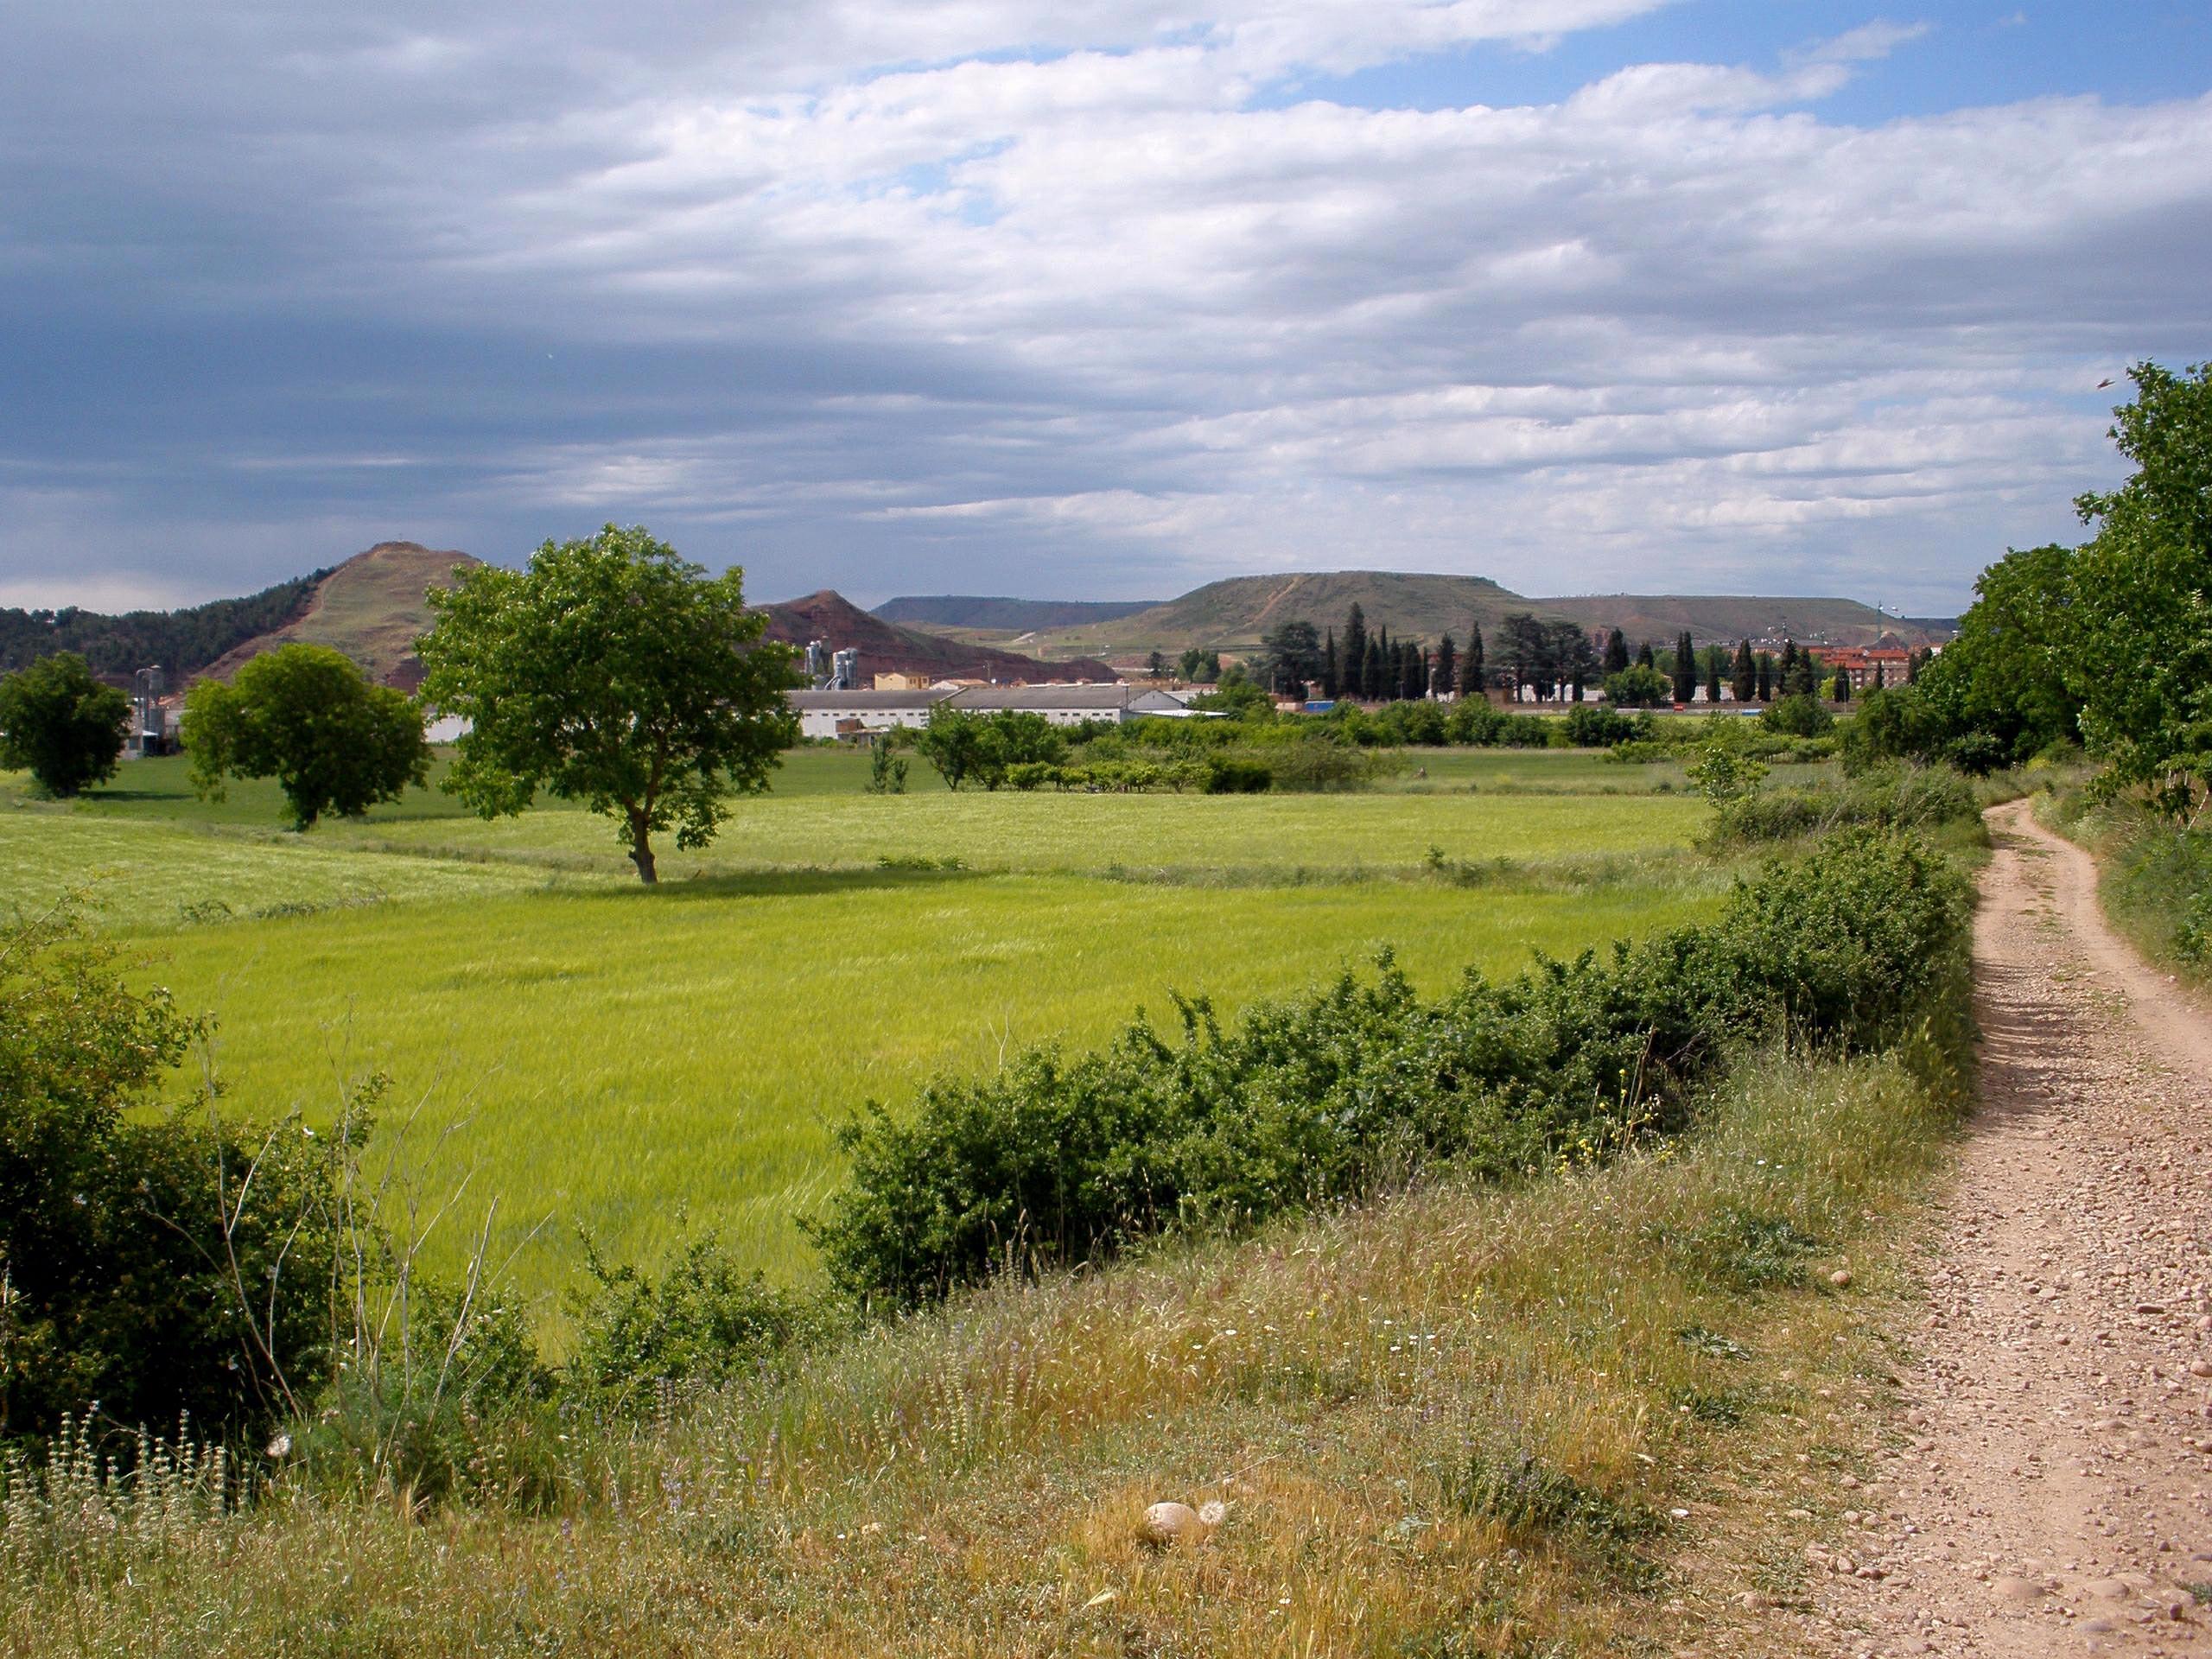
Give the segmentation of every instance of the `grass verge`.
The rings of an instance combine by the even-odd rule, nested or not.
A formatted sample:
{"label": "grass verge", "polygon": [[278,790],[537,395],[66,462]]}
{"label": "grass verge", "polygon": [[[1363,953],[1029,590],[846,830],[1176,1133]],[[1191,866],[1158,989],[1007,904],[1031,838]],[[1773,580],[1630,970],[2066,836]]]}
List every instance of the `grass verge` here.
{"label": "grass verge", "polygon": [[[1163,1249],[1097,1274],[993,1288],[811,1355],[798,1376],[766,1377],[635,1427],[564,1423],[543,1515],[500,1507],[424,1512],[394,1497],[286,1491],[239,1515],[210,1515],[205,1503],[102,1500],[89,1473],[46,1512],[19,1480],[4,1535],[4,1637],[10,1653],[510,1653],[1451,1655],[1678,1644],[1713,1633],[1738,1590],[1786,1602],[1800,1591],[1783,1536],[1743,1540],[1726,1499],[1813,1512],[1857,1453],[1841,1416],[1892,1364],[1878,1333],[1886,1270],[1866,1255],[1943,1149],[1955,1090],[1898,1055],[1825,1065],[1766,1053],[1741,1063],[1707,1105],[1703,1128],[1661,1151],[1500,1192],[1440,1181],[1387,1202],[1274,1228],[1243,1243]],[[1159,1498],[1224,1502],[1227,1518],[1203,1547],[1154,1554],[1136,1541],[1143,1507]],[[511,1448],[486,1445],[486,1491]]]}
{"label": "grass verge", "polygon": [[2212,988],[2212,832],[2184,830],[2130,798],[2099,802],[2082,788],[2054,791],[2037,800],[2038,820],[2094,853],[2099,866],[2098,897],[2107,920],[2148,959],[2200,988]]}

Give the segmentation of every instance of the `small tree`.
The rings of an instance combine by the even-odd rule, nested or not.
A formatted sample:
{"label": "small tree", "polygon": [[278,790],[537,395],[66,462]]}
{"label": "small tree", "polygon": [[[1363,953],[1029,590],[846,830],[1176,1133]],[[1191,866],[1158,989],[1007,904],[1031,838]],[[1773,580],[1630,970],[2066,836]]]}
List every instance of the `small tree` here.
{"label": "small tree", "polygon": [[526,810],[540,788],[613,818],[643,883],[658,879],[652,834],[674,827],[679,849],[702,848],[714,838],[731,795],[761,792],[797,728],[783,694],[793,680],[790,648],[761,640],[767,618],[746,607],[738,568],[713,579],[639,527],[607,525],[591,539],[543,543],[524,571],[478,565],[451,590],[429,593],[437,625],[416,644],[426,667],[425,701],[472,722],[446,786],[487,818]]}
{"label": "small tree", "polygon": [[870,740],[870,776],[865,786],[867,792],[876,794],[905,793],[908,766],[906,758],[894,754],[890,737],[880,734]]}
{"label": "small tree", "polygon": [[1750,753],[1744,721],[1732,719],[1708,721],[1695,760],[1688,769],[1688,779],[1717,809],[1724,809],[1759,791],[1769,769]]}
{"label": "small tree", "polygon": [[377,804],[397,800],[408,786],[426,782],[430,758],[419,707],[401,691],[372,683],[349,658],[328,647],[292,643],[248,660],[228,686],[212,679],[195,685],[187,697],[182,733],[196,789],[206,798],[222,798],[226,777],[274,778],[293,811],[295,828],[304,832],[327,813],[356,817]]}
{"label": "small tree", "polygon": [[1618,707],[1650,708],[1670,702],[1672,691],[1664,677],[1649,665],[1637,664],[1608,677],[1604,683],[1607,699]]}
{"label": "small tree", "polygon": [[976,714],[941,702],[931,708],[926,723],[915,740],[916,749],[940,774],[950,789],[957,791],[963,783],[978,777],[987,763],[984,722]]}
{"label": "small tree", "polygon": [[1688,630],[1679,632],[1675,650],[1673,677],[1675,701],[1686,704],[1694,701],[1699,677],[1699,666],[1692,635]]}
{"label": "small tree", "polygon": [[1441,637],[1436,650],[1431,688],[1440,696],[1449,696],[1456,691],[1458,670],[1456,645],[1452,636],[1447,632]]}
{"label": "small tree", "polygon": [[1460,668],[1460,689],[1466,693],[1479,696],[1486,692],[1487,682],[1484,657],[1485,649],[1483,633],[1478,625],[1471,623],[1468,641]]}
{"label": "small tree", "polygon": [[85,787],[113,776],[120,757],[130,702],[122,692],[95,679],[82,656],[62,652],[0,679],[0,768],[29,770],[39,791],[57,799],[73,797]]}
{"label": "small tree", "polygon": [[1155,679],[1166,677],[1167,667],[1163,653],[1155,649],[1149,653],[1147,661],[1147,672],[1148,677]]}
{"label": "small tree", "polygon": [[1605,675],[1610,676],[1621,671],[1630,666],[1630,654],[1624,633],[1619,628],[1612,628],[1607,631],[1604,652],[1603,669]]}

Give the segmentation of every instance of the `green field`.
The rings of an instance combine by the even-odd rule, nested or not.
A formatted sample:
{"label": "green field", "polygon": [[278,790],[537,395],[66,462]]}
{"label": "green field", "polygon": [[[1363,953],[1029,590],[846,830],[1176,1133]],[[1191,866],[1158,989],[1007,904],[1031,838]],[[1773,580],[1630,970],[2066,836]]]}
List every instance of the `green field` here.
{"label": "green field", "polygon": [[[863,758],[811,749],[792,754],[772,795],[740,803],[713,849],[664,857],[659,889],[639,888],[603,822],[557,806],[486,825],[429,791],[359,820],[290,835],[273,790],[237,787],[224,804],[197,802],[175,761],[142,762],[71,807],[25,801],[17,779],[0,790],[0,876],[19,905],[89,887],[96,914],[186,1006],[215,1016],[214,1059],[232,1109],[260,1115],[297,1108],[326,1121],[352,1084],[373,1072],[392,1079],[376,1152],[423,1167],[432,1193],[467,1174],[469,1192],[431,1253],[449,1264],[487,1201],[500,1200],[494,1248],[533,1293],[573,1281],[584,1226],[618,1259],[652,1255],[688,1226],[717,1225],[746,1258],[788,1280],[813,1271],[795,1224],[836,1178],[830,1127],[871,1096],[896,1104],[935,1071],[982,1069],[1028,1041],[1094,1044],[1140,1007],[1172,1022],[1171,989],[1210,994],[1224,1008],[1307,986],[1387,944],[1432,989],[1471,964],[1491,973],[1706,913],[1732,874],[1689,849],[1705,809],[1682,792],[1652,792],[1662,767],[1618,767],[1577,753],[1433,753],[1411,759],[1434,787],[1334,796],[862,793]],[[1427,864],[1430,849],[1479,871],[1478,886],[1440,879]]]}

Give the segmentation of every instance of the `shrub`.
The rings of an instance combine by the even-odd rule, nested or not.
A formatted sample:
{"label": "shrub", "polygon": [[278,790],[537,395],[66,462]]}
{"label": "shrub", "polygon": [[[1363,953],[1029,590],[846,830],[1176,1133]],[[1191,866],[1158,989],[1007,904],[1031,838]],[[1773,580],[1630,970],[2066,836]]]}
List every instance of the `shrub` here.
{"label": "shrub", "polygon": [[1782,698],[1765,709],[1759,718],[1769,731],[1801,738],[1816,738],[1827,734],[1834,725],[1834,718],[1817,699],[1801,691]]}
{"label": "shrub", "polygon": [[1611,748],[1646,734],[1652,723],[1649,717],[1640,720],[1601,705],[1581,703],[1569,711],[1563,724],[1568,743],[1573,747]]}
{"label": "shrub", "polygon": [[1272,786],[1274,773],[1268,766],[1255,760],[1230,757],[1216,757],[1208,761],[1204,791],[1211,794],[1265,792]]}
{"label": "shrub", "polygon": [[1897,830],[1925,830],[1974,818],[1980,810],[1971,788],[1956,772],[1942,766],[1888,766],[1846,780],[1843,785],[1765,791],[1732,800],[1717,811],[1707,838],[1713,846],[1777,841],[1849,825],[1875,825]]}
{"label": "shrub", "polygon": [[2198,966],[2212,966],[2212,890],[2194,894],[2187,901],[2175,934],[2175,948],[2183,959]]}
{"label": "shrub", "polygon": [[338,1236],[333,1179],[348,1149],[338,1137],[308,1135],[296,1119],[245,1131],[181,1113],[149,1117],[157,1087],[199,1032],[161,993],[131,991],[112,950],[84,938],[67,913],[0,930],[0,1256],[10,1291],[0,1360],[0,1433],[42,1438],[97,1399],[110,1422],[163,1424],[187,1412],[203,1432],[252,1436],[311,1397],[329,1361],[328,1297]]}
{"label": "shrub", "polygon": [[694,1389],[720,1386],[762,1369],[821,1322],[820,1310],[791,1292],[769,1286],[760,1273],[744,1274],[711,1231],[691,1241],[670,1259],[657,1279],[631,1267],[609,1268],[587,1240],[586,1268],[594,1283],[570,1299],[577,1335],[564,1380],[572,1398],[623,1414],[633,1415],[653,1408],[664,1385]]}
{"label": "shrub", "polygon": [[1801,1043],[1849,1050],[1890,1043],[1956,988],[1966,912],[1963,881],[1917,844],[1861,830],[1738,887],[1719,923],[1536,968],[1500,984],[1471,974],[1449,995],[1424,1002],[1386,956],[1371,982],[1349,973],[1305,1000],[1260,1003],[1228,1029],[1205,1002],[1180,1001],[1181,1040],[1165,1039],[1141,1016],[1103,1051],[1072,1058],[1037,1047],[986,1078],[939,1078],[901,1116],[872,1102],[838,1133],[852,1179],[810,1226],[836,1285],[859,1299],[905,1306],[1002,1271],[1033,1272],[1109,1254],[1169,1227],[1242,1228],[1288,1209],[1349,1198],[1440,1158],[1489,1179],[1512,1179],[1556,1162],[1602,1157],[1627,1141],[1686,1123],[1693,1088],[1735,1038],[1770,1029]]}

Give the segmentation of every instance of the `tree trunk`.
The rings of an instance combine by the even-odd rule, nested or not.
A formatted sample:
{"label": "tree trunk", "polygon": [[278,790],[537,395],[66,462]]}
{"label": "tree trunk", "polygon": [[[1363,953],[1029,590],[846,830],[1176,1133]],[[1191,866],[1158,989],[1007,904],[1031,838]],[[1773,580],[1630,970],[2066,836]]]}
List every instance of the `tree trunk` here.
{"label": "tree trunk", "polygon": [[648,825],[641,815],[633,815],[632,821],[632,849],[629,855],[638,871],[641,882],[649,885],[657,884],[655,856],[650,846]]}

